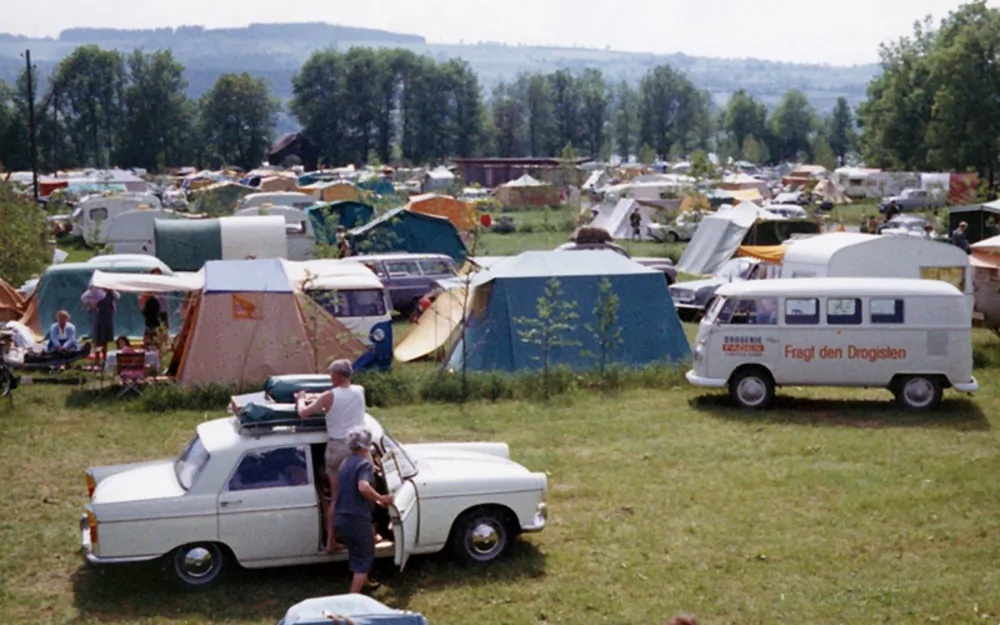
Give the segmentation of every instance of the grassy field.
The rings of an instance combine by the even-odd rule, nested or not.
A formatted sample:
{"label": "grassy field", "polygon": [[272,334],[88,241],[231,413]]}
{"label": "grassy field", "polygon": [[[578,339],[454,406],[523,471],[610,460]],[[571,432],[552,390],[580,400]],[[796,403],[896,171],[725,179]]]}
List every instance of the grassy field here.
{"label": "grassy field", "polygon": [[[430,404],[372,411],[403,442],[446,440],[502,440],[510,443],[515,460],[550,475],[550,527],[520,542],[507,559],[483,571],[463,569],[444,557],[416,557],[402,574],[380,565],[378,600],[425,613],[432,624],[663,623],[673,612],[693,611],[706,623],[997,623],[1000,619],[1000,501],[995,486],[1000,467],[996,430],[1000,425],[1000,370],[978,370],[984,391],[972,399],[950,395],[938,413],[917,418],[893,410],[884,391],[783,389],[774,410],[753,414],[730,408],[719,393],[705,393],[668,378],[661,389],[557,397],[551,402],[473,403],[465,406]],[[7,491],[0,521],[0,623],[60,623],[120,625],[200,623],[273,624],[288,606],[306,597],[345,592],[349,575],[342,565],[238,572],[219,587],[197,595],[172,590],[155,565],[94,570],[80,564],[77,520],[87,497],[82,472],[88,465],[142,460],[176,454],[199,421],[222,415],[220,410],[151,414],[112,398],[92,405],[72,387],[34,384],[16,389],[13,401],[0,403],[3,447],[0,470]],[[977,342],[996,341],[982,332]]]}

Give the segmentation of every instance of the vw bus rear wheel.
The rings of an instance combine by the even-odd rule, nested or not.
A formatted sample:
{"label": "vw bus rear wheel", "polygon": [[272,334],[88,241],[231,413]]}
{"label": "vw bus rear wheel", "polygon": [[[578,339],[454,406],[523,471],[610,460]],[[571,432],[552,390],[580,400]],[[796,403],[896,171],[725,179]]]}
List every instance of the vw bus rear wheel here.
{"label": "vw bus rear wheel", "polygon": [[775,391],[774,380],[767,370],[760,367],[751,367],[737,371],[729,380],[729,395],[734,404],[744,408],[762,410],[767,408],[773,399]]}
{"label": "vw bus rear wheel", "polygon": [[942,398],[943,393],[941,383],[932,376],[907,376],[897,381],[894,390],[894,394],[898,403],[907,410],[920,412],[932,410],[938,406]]}

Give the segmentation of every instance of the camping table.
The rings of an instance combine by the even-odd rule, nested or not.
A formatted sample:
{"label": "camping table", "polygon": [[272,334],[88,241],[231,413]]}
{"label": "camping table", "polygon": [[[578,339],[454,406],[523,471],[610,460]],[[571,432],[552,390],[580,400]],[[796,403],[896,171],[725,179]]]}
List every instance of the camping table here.
{"label": "camping table", "polygon": [[[145,351],[145,355],[146,365],[148,369],[152,369],[158,373],[159,373],[161,364],[159,352],[153,351]],[[112,350],[107,353],[104,370],[107,372],[114,372],[116,369],[116,363],[118,350]]]}

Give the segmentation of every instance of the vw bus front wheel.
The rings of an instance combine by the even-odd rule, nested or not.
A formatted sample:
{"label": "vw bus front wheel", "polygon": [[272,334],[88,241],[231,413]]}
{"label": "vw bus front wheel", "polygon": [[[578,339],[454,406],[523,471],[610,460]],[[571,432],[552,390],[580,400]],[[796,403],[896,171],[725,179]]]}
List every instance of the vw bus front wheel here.
{"label": "vw bus front wheel", "polygon": [[729,383],[729,395],[734,404],[740,407],[759,410],[766,409],[774,398],[775,386],[773,379],[769,372],[761,367],[747,367],[739,370],[731,376]]}

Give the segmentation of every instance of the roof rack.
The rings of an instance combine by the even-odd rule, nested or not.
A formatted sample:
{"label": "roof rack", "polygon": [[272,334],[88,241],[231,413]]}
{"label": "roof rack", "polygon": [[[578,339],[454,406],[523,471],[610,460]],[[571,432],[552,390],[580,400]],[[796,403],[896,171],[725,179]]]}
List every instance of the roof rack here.
{"label": "roof rack", "polygon": [[303,431],[313,431],[326,429],[325,417],[321,416],[305,419],[299,418],[294,403],[276,403],[270,400],[264,392],[249,394],[231,397],[229,409],[230,413],[237,417],[242,430],[256,434],[269,433],[285,433]]}

